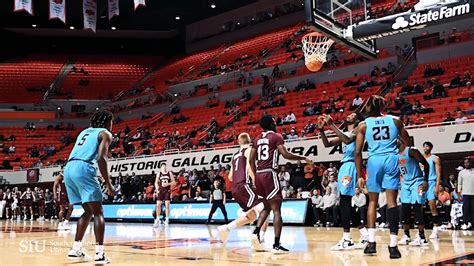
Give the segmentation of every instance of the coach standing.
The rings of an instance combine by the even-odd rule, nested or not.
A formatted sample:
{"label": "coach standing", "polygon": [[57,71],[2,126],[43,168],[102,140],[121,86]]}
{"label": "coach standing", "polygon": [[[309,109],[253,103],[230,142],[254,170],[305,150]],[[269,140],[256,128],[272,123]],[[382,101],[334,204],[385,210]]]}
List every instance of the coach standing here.
{"label": "coach standing", "polygon": [[471,161],[468,157],[464,161],[464,170],[460,171],[458,177],[458,191],[462,194],[463,200],[463,221],[464,223],[461,228],[464,230],[469,230],[472,226],[474,211],[474,170],[471,165]]}
{"label": "coach standing", "polygon": [[220,180],[215,180],[214,183],[211,193],[210,198],[210,203],[212,203],[212,205],[211,210],[208,217],[207,224],[211,221],[213,215],[217,209],[218,208],[220,208],[224,216],[225,221],[226,225],[228,223],[228,219],[226,209],[224,203],[225,205],[226,197],[225,192],[222,185]]}

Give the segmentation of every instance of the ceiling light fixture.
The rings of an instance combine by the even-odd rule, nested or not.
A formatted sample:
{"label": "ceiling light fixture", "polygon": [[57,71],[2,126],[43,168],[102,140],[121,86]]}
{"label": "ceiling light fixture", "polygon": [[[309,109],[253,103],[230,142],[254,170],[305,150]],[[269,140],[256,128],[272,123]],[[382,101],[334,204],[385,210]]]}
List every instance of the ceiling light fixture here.
{"label": "ceiling light fixture", "polygon": [[176,16],[175,18],[176,20],[180,20],[181,19],[180,16]]}
{"label": "ceiling light fixture", "polygon": [[32,27],[35,28],[38,26],[36,24],[32,24]]}
{"label": "ceiling light fixture", "polygon": [[116,30],[116,27],[112,26],[111,29],[112,30]]}
{"label": "ceiling light fixture", "polygon": [[75,29],[74,26],[70,26],[69,28],[70,30],[74,30]]}
{"label": "ceiling light fixture", "polygon": [[212,6],[209,6],[213,9],[217,7],[216,6],[213,2],[213,4],[210,5]]}

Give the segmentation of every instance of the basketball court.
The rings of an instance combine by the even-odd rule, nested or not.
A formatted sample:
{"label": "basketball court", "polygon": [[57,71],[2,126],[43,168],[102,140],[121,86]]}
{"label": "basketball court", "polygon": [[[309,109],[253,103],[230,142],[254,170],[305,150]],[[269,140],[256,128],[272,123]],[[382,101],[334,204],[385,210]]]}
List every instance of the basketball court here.
{"label": "basketball court", "polygon": [[[290,254],[282,255],[275,255],[270,252],[253,252],[250,247],[250,227],[244,227],[231,232],[226,247],[220,242],[216,226],[176,224],[172,224],[166,227],[154,228],[150,224],[132,223],[107,223],[105,245],[113,265],[168,265],[174,263],[178,265],[236,265],[244,263],[264,265],[301,265],[309,263],[323,265],[399,265],[427,265],[435,263],[474,263],[474,237],[471,232],[451,231],[442,232],[438,241],[432,241],[428,247],[399,246],[403,257],[399,260],[389,260],[386,247],[388,243],[388,230],[377,231],[378,252],[377,256],[364,256],[360,250],[334,252],[329,250],[340,238],[341,228],[321,228],[285,226],[283,230],[282,240],[290,250]],[[70,262],[65,255],[72,244],[76,227],[74,222],[70,231],[56,231],[56,223],[44,222],[9,222],[1,221],[0,246],[1,265],[43,265],[88,264],[92,262]],[[84,242],[89,254],[93,254],[94,244],[93,227],[89,225]],[[270,227],[264,239],[269,243],[273,241],[273,228]]]}

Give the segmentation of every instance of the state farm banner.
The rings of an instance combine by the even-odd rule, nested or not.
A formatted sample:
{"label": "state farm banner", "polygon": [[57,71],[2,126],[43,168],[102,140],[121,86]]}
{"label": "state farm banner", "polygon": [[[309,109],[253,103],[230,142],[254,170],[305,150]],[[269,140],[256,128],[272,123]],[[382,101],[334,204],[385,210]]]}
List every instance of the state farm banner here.
{"label": "state farm banner", "polygon": [[139,6],[146,6],[145,1],[146,0],[134,0],[134,7],[135,11]]}
{"label": "state farm banner", "polygon": [[96,32],[97,22],[97,0],[83,0],[83,11],[84,29],[91,29],[94,33]]}
{"label": "state farm banner", "polygon": [[473,1],[468,2],[460,1],[448,4],[438,4],[425,7],[421,10],[415,11],[410,11],[380,18],[366,21],[351,26],[353,39],[360,41],[365,41],[389,36],[393,35],[442,23],[446,23],[448,21],[458,19],[465,16],[471,16]]}
{"label": "state farm banner", "polygon": [[108,19],[110,20],[115,16],[119,16],[119,0],[108,0]]}
{"label": "state farm banner", "polygon": [[66,24],[66,0],[49,0],[49,19],[54,19],[56,18],[60,20],[64,23]]}
{"label": "state farm banner", "polygon": [[[173,171],[178,171],[183,168],[189,170],[196,169],[200,170],[205,166],[208,170],[210,166],[217,167],[219,164],[224,165],[230,164],[233,154],[238,151],[237,147],[226,149],[195,152],[186,152],[175,154],[114,160],[109,161],[109,168],[111,176],[117,176],[120,172],[122,175],[134,173],[138,175],[149,174],[153,171],[158,172],[161,163],[166,163],[169,169]],[[428,141],[432,142],[434,146],[433,152],[439,154],[459,152],[474,151],[474,123],[469,124],[442,126],[407,130],[414,139],[415,146],[421,149],[423,142]],[[312,139],[289,142],[285,144],[288,150],[296,154],[306,156],[310,158],[315,162],[320,162],[337,161],[341,160],[343,151],[342,146],[337,146],[326,149],[320,139]],[[279,163],[284,165],[287,161],[280,157]],[[368,155],[364,153],[365,158]]]}
{"label": "state farm banner", "polygon": [[33,10],[32,1],[34,0],[14,0],[14,12],[22,11],[26,11],[27,12],[31,15],[33,15]]}

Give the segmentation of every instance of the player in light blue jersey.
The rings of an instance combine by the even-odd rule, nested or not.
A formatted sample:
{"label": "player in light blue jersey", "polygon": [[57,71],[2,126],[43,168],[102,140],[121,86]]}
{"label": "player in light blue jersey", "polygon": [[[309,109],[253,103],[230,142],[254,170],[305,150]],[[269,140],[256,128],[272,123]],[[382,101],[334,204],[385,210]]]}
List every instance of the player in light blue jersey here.
{"label": "player in light blue jersey", "polygon": [[440,184],[442,168],[441,170],[441,162],[439,157],[431,153],[433,148],[433,144],[428,141],[423,143],[424,156],[428,163],[429,164],[430,172],[428,184],[427,196],[428,204],[430,208],[432,215],[433,225],[433,229],[429,239],[439,239],[438,233],[440,224],[439,215],[438,211],[436,207],[436,200],[438,192],[438,188]]}
{"label": "player in light blue jersey", "polygon": [[[397,139],[399,139],[406,145],[411,145],[411,141],[409,136],[402,123],[399,119],[392,116],[382,114],[385,107],[385,101],[383,97],[378,95],[372,95],[363,108],[363,113],[368,116],[365,121],[360,123],[357,130],[355,153],[355,160],[357,171],[359,178],[359,186],[362,188],[367,187],[369,196],[369,201],[367,217],[369,236],[369,242],[364,250],[364,254],[370,255],[376,253],[375,232],[376,211],[379,193],[385,188],[387,203],[387,219],[389,223],[390,233],[390,239],[389,248],[390,258],[396,259],[401,258],[401,254],[398,249],[397,242],[399,215],[397,207],[397,200],[398,190],[400,186],[400,176],[398,166],[398,156]],[[368,145],[367,181],[362,175],[362,151],[366,141]]]}
{"label": "player in light blue jersey", "polygon": [[[425,237],[424,230],[423,207],[426,201],[426,193],[428,186],[428,178],[430,170],[428,163],[418,149],[404,145],[399,140],[398,144],[399,150],[399,167],[401,175],[403,179],[402,183],[400,196],[401,208],[401,222],[404,228],[404,234],[402,238],[398,243],[400,245],[423,246],[429,245]],[[415,223],[418,227],[418,233],[416,238],[412,242],[410,238],[410,228],[411,224],[409,221],[412,208],[415,214]],[[423,174],[419,164],[423,165]]]}
{"label": "player in light blue jersey", "polygon": [[68,258],[74,260],[83,260],[88,258],[82,248],[82,240],[92,216],[94,216],[94,228],[96,243],[95,264],[105,264],[111,261],[105,256],[103,244],[104,238],[105,224],[102,207],[102,194],[100,185],[96,175],[95,163],[97,163],[101,174],[104,180],[108,195],[113,196],[114,190],[110,182],[110,178],[108,172],[106,159],[112,138],[110,131],[112,127],[113,116],[111,112],[107,111],[101,111],[94,114],[91,118],[90,127],[82,131],[77,138],[75,145],[69,157],[68,162],[64,170],[64,180],[70,204],[81,204],[84,210],[84,212],[77,223],[77,227],[74,244],[68,254]]}
{"label": "player in light blue jersey", "polygon": [[[354,159],[354,154],[356,134],[356,128],[360,121],[363,121],[363,116],[357,113],[352,113],[345,118],[344,122],[345,132],[339,129],[334,123],[332,117],[328,115],[324,115],[320,117],[319,128],[321,138],[325,147],[329,147],[341,145],[344,153],[341,166],[338,175],[338,188],[340,195],[341,220],[343,229],[343,235],[341,239],[331,250],[335,250],[364,249],[368,241],[368,231],[357,216],[354,208],[351,203],[355,193],[357,174]],[[358,227],[361,237],[360,241],[357,245],[351,240],[350,231],[351,219],[354,226]],[[324,124],[327,124],[333,131],[337,137],[328,139],[324,130]]]}

